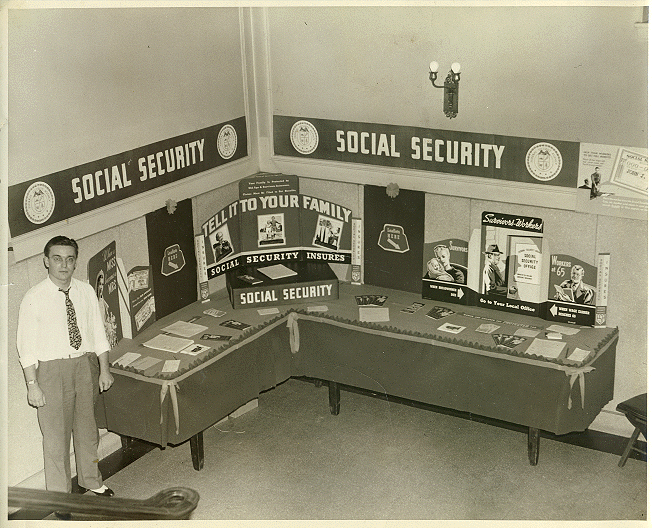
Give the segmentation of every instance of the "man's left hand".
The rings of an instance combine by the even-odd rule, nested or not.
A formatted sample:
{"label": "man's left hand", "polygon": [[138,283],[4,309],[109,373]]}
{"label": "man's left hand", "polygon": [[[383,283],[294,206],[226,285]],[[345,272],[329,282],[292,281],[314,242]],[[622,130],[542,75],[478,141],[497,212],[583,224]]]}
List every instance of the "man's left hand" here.
{"label": "man's left hand", "polygon": [[110,372],[101,372],[99,376],[99,386],[100,392],[106,391],[113,385],[114,379]]}

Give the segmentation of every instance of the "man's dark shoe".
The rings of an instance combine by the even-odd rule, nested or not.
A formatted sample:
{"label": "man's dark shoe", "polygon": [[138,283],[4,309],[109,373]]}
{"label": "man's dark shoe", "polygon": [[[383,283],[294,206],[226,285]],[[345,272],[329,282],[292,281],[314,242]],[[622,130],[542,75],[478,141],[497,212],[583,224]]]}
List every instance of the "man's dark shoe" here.
{"label": "man's dark shoe", "polygon": [[72,519],[72,517],[71,513],[67,512],[63,512],[55,511],[54,514],[57,519],[61,520],[68,521]]}
{"label": "man's dark shoe", "polygon": [[79,486],[81,494],[86,492],[89,491],[96,495],[97,496],[112,497],[115,495],[114,491],[107,487],[104,491],[100,492],[98,492]]}

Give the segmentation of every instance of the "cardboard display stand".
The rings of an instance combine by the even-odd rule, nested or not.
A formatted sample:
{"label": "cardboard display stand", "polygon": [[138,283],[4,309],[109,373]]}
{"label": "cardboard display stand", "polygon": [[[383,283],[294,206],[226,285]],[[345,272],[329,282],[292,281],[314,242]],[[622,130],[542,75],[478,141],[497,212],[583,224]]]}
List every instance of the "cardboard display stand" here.
{"label": "cardboard display stand", "polygon": [[110,345],[114,347],[123,338],[118,284],[118,273],[116,253],[116,242],[113,241],[90,259],[88,263],[88,275],[90,284],[94,287],[100,306],[104,322],[105,331]]}
{"label": "cardboard display stand", "polygon": [[230,300],[233,308],[246,308],[292,304],[299,302],[315,302],[338,299],[339,295],[339,283],[335,274],[327,263],[305,262],[291,262],[282,265],[297,274],[275,279],[270,278],[260,271],[261,267],[255,266],[244,267],[228,271],[226,275],[226,282]]}
{"label": "cardboard display stand", "polygon": [[364,275],[366,284],[416,293],[420,293],[422,289],[420,270],[423,258],[425,211],[425,192],[402,189],[395,195],[389,195],[386,187],[364,185]]}
{"label": "cardboard display stand", "polygon": [[[352,210],[324,199],[299,194],[299,178],[294,175],[260,173],[243,179],[239,183],[240,198],[205,221],[196,243],[197,261],[203,266],[197,273],[208,280],[226,273],[227,286],[234,308],[294,303],[298,299],[315,300],[336,299],[338,294],[337,278],[327,263],[350,264],[352,249]],[[280,266],[293,271],[293,275],[280,278],[271,278],[260,273],[261,267]]]}
{"label": "cardboard display stand", "polygon": [[471,258],[475,259],[474,277],[469,279],[469,284],[475,284],[478,292],[478,305],[514,313],[518,313],[540,317],[542,308],[547,298],[548,274],[544,271],[549,258],[548,243],[543,237],[543,220],[536,218],[491,212],[483,212],[479,240],[476,233],[472,238],[473,244],[469,244],[469,252],[473,251]]}
{"label": "cardboard display stand", "polygon": [[147,241],[149,256],[149,264],[152,269],[152,280],[157,318],[162,318],[197,300],[197,279],[193,227],[192,203],[191,198],[179,201],[173,215],[165,207],[146,214]]}
{"label": "cardboard display stand", "polygon": [[590,326],[595,324],[596,305],[597,295],[596,289],[597,279],[597,267],[591,265],[572,256],[563,254],[554,254],[550,258],[548,299],[545,311],[542,315],[545,319],[558,322]]}
{"label": "cardboard display stand", "polygon": [[477,293],[467,286],[468,274],[468,242],[463,240],[450,238],[436,242],[424,244],[424,254],[422,288],[422,298],[465,305],[474,305],[477,300]]}

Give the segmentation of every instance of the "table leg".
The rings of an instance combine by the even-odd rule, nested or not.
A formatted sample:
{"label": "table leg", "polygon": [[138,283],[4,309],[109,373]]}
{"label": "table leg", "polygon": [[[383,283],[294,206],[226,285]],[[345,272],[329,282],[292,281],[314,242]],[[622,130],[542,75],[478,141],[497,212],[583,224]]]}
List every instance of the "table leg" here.
{"label": "table leg", "polygon": [[132,446],[133,442],[134,439],[132,437],[124,436],[120,435],[121,442],[122,448],[126,450],[130,448]]}
{"label": "table leg", "polygon": [[332,415],[338,415],[340,411],[340,389],[337,383],[333,381],[329,381],[329,401],[330,411]]}
{"label": "table leg", "polygon": [[540,441],[540,430],[536,428],[530,427],[528,429],[528,453],[530,465],[534,466],[538,464],[539,451]]}
{"label": "table leg", "polygon": [[191,455],[194,469],[198,471],[202,469],[204,465],[203,432],[200,432],[190,438]]}

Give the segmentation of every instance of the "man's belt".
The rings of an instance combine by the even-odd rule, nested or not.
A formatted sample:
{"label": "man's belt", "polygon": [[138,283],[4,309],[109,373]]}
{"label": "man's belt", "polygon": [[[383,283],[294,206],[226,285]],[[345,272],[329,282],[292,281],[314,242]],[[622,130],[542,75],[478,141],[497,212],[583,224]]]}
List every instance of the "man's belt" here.
{"label": "man's belt", "polygon": [[61,359],[68,359],[77,358],[85,355],[89,352],[76,352],[69,354],[62,357]]}

